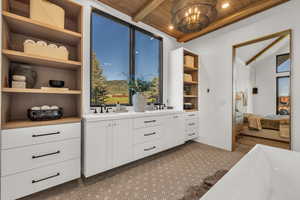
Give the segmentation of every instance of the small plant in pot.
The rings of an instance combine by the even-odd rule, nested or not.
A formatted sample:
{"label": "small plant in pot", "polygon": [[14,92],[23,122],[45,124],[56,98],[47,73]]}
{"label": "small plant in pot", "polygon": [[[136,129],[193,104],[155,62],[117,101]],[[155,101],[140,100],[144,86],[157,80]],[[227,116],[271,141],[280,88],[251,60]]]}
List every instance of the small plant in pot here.
{"label": "small plant in pot", "polygon": [[133,100],[133,107],[135,112],[145,112],[146,100],[145,95],[144,97],[144,92],[149,91],[149,90],[151,87],[151,83],[150,81],[146,81],[140,78],[139,78],[135,80],[130,80],[128,84],[130,91],[132,91],[133,95],[132,102]]}

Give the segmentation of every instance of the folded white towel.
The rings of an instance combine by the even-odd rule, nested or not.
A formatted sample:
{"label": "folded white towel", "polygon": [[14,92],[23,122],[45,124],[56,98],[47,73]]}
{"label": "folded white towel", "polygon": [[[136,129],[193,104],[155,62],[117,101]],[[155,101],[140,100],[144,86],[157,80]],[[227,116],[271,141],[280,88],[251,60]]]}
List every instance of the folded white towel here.
{"label": "folded white towel", "polygon": [[13,80],[16,81],[26,81],[26,76],[20,75],[13,75]]}

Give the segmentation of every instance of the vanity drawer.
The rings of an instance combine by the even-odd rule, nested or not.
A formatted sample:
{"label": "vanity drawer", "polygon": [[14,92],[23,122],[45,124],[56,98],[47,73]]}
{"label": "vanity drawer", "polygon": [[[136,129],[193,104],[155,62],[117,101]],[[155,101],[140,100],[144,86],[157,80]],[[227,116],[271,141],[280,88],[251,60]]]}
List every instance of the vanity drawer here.
{"label": "vanity drawer", "polygon": [[189,120],[187,119],[193,119],[198,118],[198,112],[187,112],[189,113],[185,113],[185,119]]}
{"label": "vanity drawer", "polygon": [[80,139],[70,139],[72,140],[67,140],[59,142],[48,143],[19,148],[4,150],[2,150],[1,155],[1,176],[5,176],[11,174],[33,169],[60,162],[73,159],[80,158]]}
{"label": "vanity drawer", "polygon": [[17,199],[42,190],[70,181],[75,179],[80,178],[80,158],[72,160],[45,167],[9,176],[3,177],[1,179],[1,200],[10,200]]}
{"label": "vanity drawer", "polygon": [[161,142],[158,140],[154,141],[153,141],[140,144],[136,145],[135,144],[134,151],[134,159],[137,160],[151,155],[159,152],[161,148]]}
{"label": "vanity drawer", "polygon": [[151,127],[155,126],[159,126],[161,124],[162,118],[160,117],[148,117],[144,118],[138,118],[134,119],[134,128],[138,129],[139,128]]}
{"label": "vanity drawer", "polygon": [[197,138],[199,134],[198,129],[191,129],[188,131],[186,131],[186,141],[189,140],[191,140]]}
{"label": "vanity drawer", "polygon": [[67,139],[72,138],[80,138],[81,130],[81,123],[71,123],[69,124],[64,124],[56,125],[44,126],[25,128],[3,130],[1,136],[1,148],[4,149],[12,148],[30,145],[39,144]]}
{"label": "vanity drawer", "polygon": [[190,119],[185,121],[185,128],[187,131],[193,129],[197,129],[198,127],[198,118],[194,118],[196,119]]}
{"label": "vanity drawer", "polygon": [[139,129],[136,129],[134,133],[134,144],[137,144],[151,141],[159,139],[161,136],[161,127],[159,126],[157,127],[151,127]]}

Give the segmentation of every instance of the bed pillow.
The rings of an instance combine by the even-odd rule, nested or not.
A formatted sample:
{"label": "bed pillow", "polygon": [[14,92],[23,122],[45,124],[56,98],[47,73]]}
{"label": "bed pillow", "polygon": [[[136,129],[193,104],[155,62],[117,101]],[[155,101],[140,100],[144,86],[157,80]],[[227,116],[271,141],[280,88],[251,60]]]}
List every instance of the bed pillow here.
{"label": "bed pillow", "polygon": [[252,115],[253,116],[249,116],[248,119],[248,128],[252,130],[262,130],[261,120],[260,117],[259,117]]}

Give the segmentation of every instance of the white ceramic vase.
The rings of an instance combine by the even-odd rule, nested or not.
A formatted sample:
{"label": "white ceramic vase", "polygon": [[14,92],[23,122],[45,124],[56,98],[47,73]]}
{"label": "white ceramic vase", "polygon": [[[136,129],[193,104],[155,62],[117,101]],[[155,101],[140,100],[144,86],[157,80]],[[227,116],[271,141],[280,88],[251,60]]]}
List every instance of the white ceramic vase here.
{"label": "white ceramic vase", "polygon": [[139,92],[138,92],[134,94],[132,99],[133,103],[133,107],[135,112],[145,112],[145,108],[146,102],[145,98],[143,94]]}

